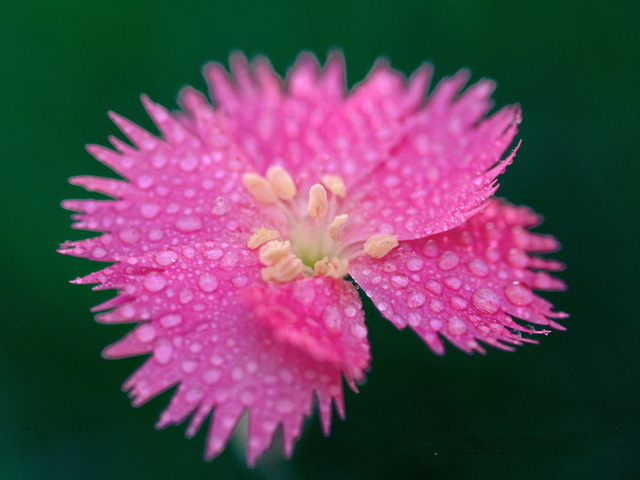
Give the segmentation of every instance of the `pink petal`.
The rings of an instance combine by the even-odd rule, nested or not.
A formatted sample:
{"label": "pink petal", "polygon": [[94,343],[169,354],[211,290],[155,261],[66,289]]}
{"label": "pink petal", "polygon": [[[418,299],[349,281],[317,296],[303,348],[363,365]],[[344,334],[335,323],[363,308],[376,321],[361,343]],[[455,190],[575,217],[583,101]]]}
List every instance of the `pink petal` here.
{"label": "pink petal", "polygon": [[248,463],[253,464],[258,456],[269,447],[278,426],[282,424],[285,453],[291,455],[295,441],[300,436],[303,419],[311,415],[314,391],[317,396],[323,428],[329,434],[332,400],[343,417],[341,373],[351,382],[363,380],[370,358],[360,301],[354,287],[340,279],[316,278],[291,284],[268,286],[260,278],[256,253],[242,246],[216,242],[203,243],[171,248],[137,257],[134,265],[117,264],[78,281],[82,283],[101,281],[100,288],[119,288],[119,301],[111,301],[101,307],[115,308],[97,316],[100,322],[117,323],[146,320],[118,342],[105,349],[105,358],[117,358],[150,353],[151,357],[123,384],[136,407],[177,384],[177,391],[158,423],[159,428],[182,422],[192,414],[186,435],[193,436],[206,418],[213,414],[207,441],[206,458],[212,458],[223,450],[242,413],[249,411]]}
{"label": "pink petal", "polygon": [[453,77],[442,81],[428,99],[426,105],[417,113],[406,120],[402,137],[394,148],[392,157],[359,184],[348,199],[354,213],[349,220],[353,227],[345,238],[352,241],[365,240],[374,233],[388,233],[407,240],[434,234],[457,226],[476,212],[482,203],[497,190],[496,178],[512,160],[515,150],[506,159],[502,160],[505,151],[514,138],[520,118],[519,106],[505,107],[487,119],[482,118],[492,105],[490,95],[494,87],[493,81],[482,80],[456,97],[468,79],[468,72],[462,71]]}
{"label": "pink petal", "polygon": [[86,176],[71,178],[71,183],[114,197],[113,201],[97,200],[65,200],[62,207],[80,212],[72,217],[76,221],[74,228],[105,232],[102,236],[63,244],[60,252],[103,261],[121,260],[148,250],[160,250],[171,245],[192,243],[214,236],[245,242],[260,217],[241,181],[241,175],[247,170],[246,161],[232,145],[210,138],[206,144],[175,120],[166,110],[143,97],[143,103],[163,134],[165,139],[157,138],[130,122],[114,114],[112,118],[136,146],[136,149],[114,140],[121,153],[93,145],[88,147],[89,152],[129,181],[125,181]]}
{"label": "pink petal", "polygon": [[[225,114],[233,140],[262,174],[272,163],[280,164],[293,174],[301,189],[307,188],[318,180],[323,173],[337,174],[343,177],[348,187],[387,158],[390,150],[399,140],[402,133],[402,119],[417,110],[422,101],[430,76],[430,69],[426,66],[419,69],[407,84],[402,74],[390,68],[386,62],[378,62],[368,77],[345,99],[344,61],[339,53],[330,54],[323,70],[313,54],[304,51],[287,74],[286,89],[280,88],[282,83],[265,58],[259,57],[250,64],[242,54],[233,54],[230,60],[231,77],[218,63],[207,65],[205,75],[210,85],[211,95]],[[186,107],[192,117],[196,116],[199,107]]]}
{"label": "pink petal", "polygon": [[[519,345],[523,342],[533,342],[527,337],[522,337],[520,332],[548,334],[549,330],[535,330],[533,324],[563,329],[553,318],[565,318],[566,314],[551,311],[552,305],[532,292],[531,288],[542,290],[561,290],[565,288],[564,283],[543,271],[535,271],[530,268],[558,269],[561,264],[530,256],[534,252],[542,253],[557,250],[559,243],[552,237],[529,232],[525,229],[539,223],[539,218],[525,207],[516,207],[498,200],[491,200],[486,209],[455,229],[423,239],[401,242],[399,247],[378,261],[365,255],[352,263],[350,274],[371,298],[383,315],[399,328],[404,328],[407,324],[438,354],[445,353],[439,334],[466,352],[485,352],[476,340],[507,350],[511,348],[504,344]],[[529,326],[524,327],[514,322],[511,316],[517,317]]]}

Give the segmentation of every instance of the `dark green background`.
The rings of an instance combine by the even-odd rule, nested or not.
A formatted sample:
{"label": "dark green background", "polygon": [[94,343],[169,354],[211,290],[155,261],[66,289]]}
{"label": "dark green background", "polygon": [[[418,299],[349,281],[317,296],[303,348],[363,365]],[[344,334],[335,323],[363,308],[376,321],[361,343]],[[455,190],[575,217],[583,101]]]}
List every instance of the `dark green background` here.
{"label": "dark green background", "polygon": [[[95,478],[249,478],[372,479],[411,478],[631,478],[639,469],[638,389],[639,371],[639,167],[639,2],[532,1],[528,2],[464,1],[432,2],[320,1],[162,3],[121,1],[5,1],[0,2],[1,235],[0,244],[0,479]],[[445,357],[436,357],[410,332],[398,332],[371,310],[367,316],[373,353],[373,367],[360,394],[346,393],[347,422],[336,420],[330,439],[322,437],[316,416],[308,422],[291,462],[267,455],[252,472],[245,468],[243,454],[231,448],[210,464],[202,461],[204,430],[191,442],[183,438],[183,426],[157,432],[152,424],[170,397],[166,394],[135,410],[119,387],[141,360],[103,361],[100,349],[123,335],[128,327],[96,325],[88,309],[112,295],[68,284],[68,280],[98,268],[99,264],[55,254],[57,243],[85,235],[70,229],[69,213],[59,207],[60,200],[86,195],[65,182],[70,175],[111,173],[84,153],[84,143],[106,143],[106,136],[118,132],[104,114],[111,108],[151,129],[138,98],[142,92],[173,109],[177,90],[186,83],[204,89],[200,69],[206,60],[225,60],[232,49],[268,55],[282,74],[301,49],[310,49],[323,58],[332,46],[344,49],[350,85],[363,78],[378,55],[385,55],[405,74],[427,59],[436,64],[436,80],[467,65],[478,79],[484,75],[498,80],[497,105],[519,101],[523,106],[522,148],[502,179],[501,196],[532,206],[547,217],[540,231],[555,233],[564,244],[557,257],[569,265],[563,275],[571,290],[546,296],[570,314],[567,333],[555,333],[513,354],[490,350],[487,356],[468,356],[449,347]]]}

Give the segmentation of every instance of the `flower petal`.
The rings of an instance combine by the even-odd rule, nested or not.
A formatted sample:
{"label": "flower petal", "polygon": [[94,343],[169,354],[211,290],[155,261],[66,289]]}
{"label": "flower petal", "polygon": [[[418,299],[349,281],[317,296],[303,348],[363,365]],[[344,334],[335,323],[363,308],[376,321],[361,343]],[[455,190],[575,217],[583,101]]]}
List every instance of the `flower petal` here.
{"label": "flower petal", "polygon": [[101,282],[100,288],[119,288],[119,300],[102,305],[115,309],[98,315],[100,322],[116,323],[146,320],[121,340],[105,349],[105,358],[117,358],[150,353],[151,357],[123,384],[137,406],[177,384],[177,391],[157,424],[159,428],[183,422],[189,415],[193,415],[187,429],[187,436],[193,436],[207,417],[213,412],[205,456],[210,459],[221,452],[244,411],[248,410],[248,463],[253,464],[258,456],[269,447],[278,426],[282,424],[285,455],[291,455],[295,441],[300,436],[303,419],[311,415],[314,391],[317,396],[323,428],[329,434],[332,401],[344,417],[341,373],[351,382],[361,381],[369,364],[369,350],[360,302],[354,287],[341,280],[319,278],[283,285],[269,286],[260,280],[257,255],[243,246],[214,242],[172,248],[138,257],[134,266],[120,263],[84,278],[77,283]]}
{"label": "flower petal", "polygon": [[[244,56],[235,53],[230,60],[231,78],[221,65],[216,63],[205,66],[205,75],[210,85],[211,95],[225,114],[234,141],[254,163],[258,173],[264,173],[271,164],[279,164],[292,174],[301,189],[307,189],[324,174],[341,175],[348,187],[387,158],[390,150],[399,140],[402,133],[402,119],[417,110],[422,101],[430,76],[430,68],[426,66],[420,68],[407,84],[403,75],[389,67],[386,61],[377,62],[370,74],[345,99],[345,82],[344,61],[340,53],[333,52],[322,70],[313,54],[304,51],[287,74],[286,90],[280,88],[281,82],[266,60],[260,56],[249,64]],[[186,108],[192,116],[197,116],[197,109]]]}
{"label": "flower petal", "polygon": [[565,318],[567,314],[551,311],[552,305],[532,292],[531,288],[542,290],[560,290],[566,288],[563,282],[538,269],[555,270],[562,268],[560,263],[529,255],[533,252],[551,252],[559,247],[558,242],[552,237],[529,232],[525,230],[539,223],[539,217],[525,207],[516,207],[497,200],[491,200],[486,209],[455,229],[424,239],[400,242],[400,246],[379,261],[365,255],[352,262],[350,274],[371,298],[383,315],[399,328],[404,328],[407,324],[438,354],[445,353],[439,334],[467,353],[484,351],[477,340],[505,350],[511,349],[506,344],[518,345],[533,341],[520,333],[549,333],[549,330],[536,330],[532,325],[522,326],[513,321],[511,315],[528,324],[541,325],[564,329],[552,319]]}
{"label": "flower petal", "polygon": [[352,205],[355,214],[350,216],[351,228],[345,239],[351,241],[365,241],[371,234],[382,233],[393,234],[401,240],[419,238],[453,228],[474,214],[485,200],[497,190],[496,178],[511,161],[515,151],[501,161],[503,154],[514,138],[520,118],[519,106],[506,107],[484,120],[483,116],[492,106],[490,95],[494,87],[493,81],[482,80],[454,99],[468,79],[468,72],[462,71],[452,78],[443,80],[429,97],[425,106],[417,113],[406,120],[402,137],[395,147],[391,158],[356,186],[346,205]]}
{"label": "flower petal", "polygon": [[157,138],[114,113],[112,118],[137,147],[133,148],[114,140],[121,153],[96,145],[87,146],[89,152],[129,181],[86,176],[71,178],[71,183],[112,196],[116,200],[68,200],[63,202],[63,207],[80,212],[72,216],[76,221],[74,228],[106,232],[103,236],[63,244],[59,252],[104,261],[114,261],[149,250],[160,250],[170,245],[186,244],[221,235],[231,241],[244,242],[260,215],[254,208],[253,201],[242,184],[241,179],[247,161],[228,143],[209,141],[206,145],[171,116],[166,110],[143,96],[143,103],[166,139]]}

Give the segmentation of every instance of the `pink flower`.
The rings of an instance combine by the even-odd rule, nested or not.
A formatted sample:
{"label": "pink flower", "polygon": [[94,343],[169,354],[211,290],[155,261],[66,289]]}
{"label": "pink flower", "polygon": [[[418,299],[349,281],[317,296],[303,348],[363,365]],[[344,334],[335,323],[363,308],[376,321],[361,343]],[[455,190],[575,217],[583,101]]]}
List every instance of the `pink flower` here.
{"label": "pink flower", "polygon": [[84,176],[71,178],[71,183],[111,196],[114,200],[67,200],[62,206],[76,212],[74,228],[104,232],[101,236],[63,244],[60,252],[114,264],[73,283],[97,283],[96,289],[118,289],[118,296],[95,308],[102,323],[139,322],[129,334],[103,352],[108,359],[151,354],[124,385],[137,406],[177,384],[177,391],[157,424],[158,428],[181,423],[192,414],[186,435],[193,436],[207,416],[212,415],[205,455],[209,460],[221,452],[244,411],[248,411],[248,464],[269,447],[277,427],[282,424],[285,455],[290,456],[305,417],[311,414],[315,394],[324,433],[329,434],[333,404],[344,418],[342,375],[353,390],[363,381],[370,362],[370,350],[358,291],[345,277],[349,275],[397,328],[411,327],[437,355],[444,353],[443,337],[465,352],[485,352],[479,341],[506,350],[532,340],[520,333],[549,333],[517,324],[513,316],[529,324],[563,328],[552,320],[565,317],[531,290],[563,290],[564,283],[545,272],[562,269],[561,263],[529,254],[550,252],[560,247],[554,238],[527,231],[541,221],[531,210],[491,198],[497,188],[496,178],[512,160],[516,150],[502,158],[515,136],[520,117],[519,106],[506,106],[486,119],[495,83],[483,79],[460,94],[470,75],[464,70],[441,82],[425,100],[432,67],[422,66],[407,80],[380,60],[366,79],[346,94],[343,59],[333,53],[321,71],[315,57],[304,52],[290,70],[284,86],[265,57],[250,63],[240,54],[231,56],[231,79],[220,64],[208,64],[204,70],[216,107],[210,105],[202,94],[185,87],[178,99],[183,110],[172,114],[143,95],[142,102],[163,135],[160,139],[114,113],[110,116],[136,147],[110,138],[117,152],[93,144],[87,149],[126,180]]}

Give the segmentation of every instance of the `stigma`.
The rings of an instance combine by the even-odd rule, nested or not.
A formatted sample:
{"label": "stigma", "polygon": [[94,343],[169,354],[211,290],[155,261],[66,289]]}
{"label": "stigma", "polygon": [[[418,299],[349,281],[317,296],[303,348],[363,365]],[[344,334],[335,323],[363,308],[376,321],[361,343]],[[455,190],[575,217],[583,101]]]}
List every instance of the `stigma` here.
{"label": "stigma", "polygon": [[368,255],[374,258],[382,258],[399,244],[395,235],[370,235],[368,240],[345,245],[341,243],[342,233],[349,228],[349,214],[345,210],[344,200],[348,193],[344,180],[338,175],[322,175],[309,189],[307,195],[300,191],[293,178],[285,169],[279,166],[270,166],[263,176],[254,172],[245,173],[242,178],[243,184],[258,205],[264,209],[264,225],[260,225],[247,240],[246,247],[257,251],[259,260],[262,265],[261,276],[265,282],[285,283],[304,278],[321,275],[336,278],[344,278],[349,273],[349,261],[360,255]]}

